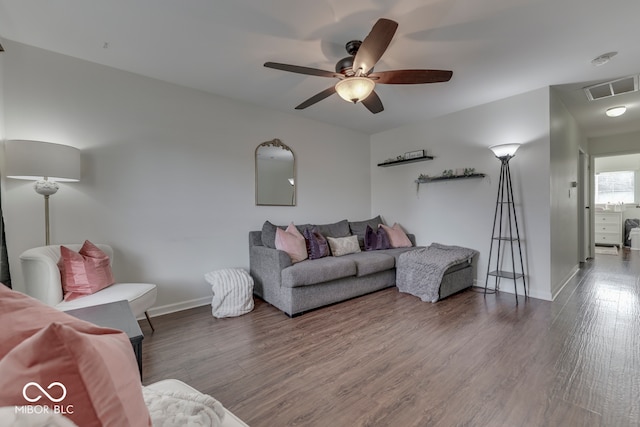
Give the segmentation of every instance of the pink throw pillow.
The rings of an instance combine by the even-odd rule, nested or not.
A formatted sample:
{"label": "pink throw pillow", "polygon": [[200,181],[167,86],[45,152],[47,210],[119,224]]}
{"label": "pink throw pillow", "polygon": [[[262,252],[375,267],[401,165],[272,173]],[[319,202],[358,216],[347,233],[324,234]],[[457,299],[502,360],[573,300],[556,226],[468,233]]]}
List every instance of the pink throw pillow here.
{"label": "pink throw pillow", "polygon": [[48,407],[50,412],[60,411],[78,426],[151,426],[151,419],[143,398],[139,373],[130,341],[124,332],[95,326],[90,330],[81,332],[60,323],[52,323],[11,350],[0,362],[0,407],[13,406],[34,406]]}
{"label": "pink throw pillow", "polygon": [[276,249],[283,250],[290,256],[292,263],[296,263],[307,259],[308,255],[306,247],[306,243],[303,235],[300,233],[292,222],[285,231],[279,228],[276,229],[275,245]]}
{"label": "pink throw pillow", "polygon": [[387,234],[391,248],[395,248],[409,247],[413,246],[410,240],[406,234],[398,223],[394,223],[392,227],[382,224],[378,227],[382,227]]}
{"label": "pink throw pillow", "polygon": [[87,239],[78,253],[64,246],[60,246],[61,257],[58,264],[61,274],[61,278],[65,301],[70,301],[80,297],[92,294],[111,285],[115,282],[112,273],[109,256],[89,241]]}
{"label": "pink throw pillow", "polygon": [[25,294],[12,290],[5,286],[0,284],[0,331],[0,359],[19,344],[53,322],[64,324],[70,326],[79,331],[91,330],[95,325],[78,319],[55,308],[47,305]]}

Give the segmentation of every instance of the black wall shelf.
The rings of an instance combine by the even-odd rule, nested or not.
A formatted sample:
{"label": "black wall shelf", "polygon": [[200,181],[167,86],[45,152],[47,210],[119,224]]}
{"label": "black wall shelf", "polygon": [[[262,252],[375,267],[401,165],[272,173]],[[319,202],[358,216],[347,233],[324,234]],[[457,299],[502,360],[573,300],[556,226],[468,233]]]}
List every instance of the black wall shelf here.
{"label": "black wall shelf", "polygon": [[432,156],[420,156],[422,157],[418,157],[410,159],[405,159],[389,161],[377,164],[377,166],[381,167],[385,167],[394,166],[402,164],[412,163],[424,161],[431,160],[435,157]]}
{"label": "black wall shelf", "polygon": [[483,178],[487,175],[483,173],[475,173],[473,174],[465,175],[447,176],[443,176],[424,178],[420,178],[414,181],[418,184],[433,182],[455,180],[460,179]]}

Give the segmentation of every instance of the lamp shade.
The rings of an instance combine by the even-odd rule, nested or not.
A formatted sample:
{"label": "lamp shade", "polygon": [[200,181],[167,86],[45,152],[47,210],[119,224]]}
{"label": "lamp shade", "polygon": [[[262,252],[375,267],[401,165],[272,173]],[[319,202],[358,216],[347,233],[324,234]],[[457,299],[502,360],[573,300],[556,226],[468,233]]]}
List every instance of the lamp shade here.
{"label": "lamp shade", "polygon": [[348,77],[338,82],[335,86],[338,95],[348,102],[356,103],[365,99],[371,94],[375,86],[374,81],[368,78],[355,76],[357,77]]}
{"label": "lamp shade", "polygon": [[490,146],[489,149],[492,150],[496,157],[500,158],[507,157],[513,157],[518,148],[519,148],[520,144],[512,143],[514,144],[506,144]]}
{"label": "lamp shade", "polygon": [[66,182],[80,181],[80,150],[70,146],[39,141],[21,140],[10,140],[5,142],[6,172],[8,178],[31,180],[41,180],[45,177],[53,181]]}

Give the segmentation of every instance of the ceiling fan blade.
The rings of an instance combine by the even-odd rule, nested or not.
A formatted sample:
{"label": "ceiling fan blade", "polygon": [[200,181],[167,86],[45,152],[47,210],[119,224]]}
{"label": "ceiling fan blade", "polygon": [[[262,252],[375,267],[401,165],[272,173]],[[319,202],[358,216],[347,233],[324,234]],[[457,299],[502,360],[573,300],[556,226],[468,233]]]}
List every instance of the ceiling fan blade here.
{"label": "ceiling fan blade", "polygon": [[335,87],[331,86],[325,90],[313,96],[302,103],[294,108],[298,110],[304,109],[330,96],[336,92]]}
{"label": "ceiling fan blade", "polygon": [[376,84],[420,84],[429,83],[446,82],[450,80],[452,76],[452,71],[446,70],[389,70],[391,71],[375,72],[368,76],[370,78],[374,80]]}
{"label": "ceiling fan blade", "polygon": [[382,103],[378,96],[374,90],[368,97],[361,101],[368,110],[374,114],[376,114],[384,110]]}
{"label": "ceiling fan blade", "polygon": [[341,78],[344,76],[338,73],[314,68],[271,62],[267,62],[263,65],[266,67],[295,73],[324,77],[332,77]]}
{"label": "ceiling fan blade", "polygon": [[368,35],[363,41],[356,54],[353,63],[353,70],[357,73],[358,69],[361,69],[362,73],[367,74],[374,66],[383,55],[391,41],[398,27],[398,23],[389,19],[381,18],[376,23]]}

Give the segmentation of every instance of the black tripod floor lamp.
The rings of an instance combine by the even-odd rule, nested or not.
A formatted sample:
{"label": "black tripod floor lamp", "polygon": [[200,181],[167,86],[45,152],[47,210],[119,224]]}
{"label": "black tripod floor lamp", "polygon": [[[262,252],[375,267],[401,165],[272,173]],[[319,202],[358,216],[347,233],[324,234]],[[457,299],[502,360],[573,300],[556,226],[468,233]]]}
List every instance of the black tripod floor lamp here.
{"label": "black tripod floor lamp", "polygon": [[[509,165],[510,159],[514,157],[520,144],[503,144],[489,147],[501,162],[501,166],[495,212],[494,213],[493,226],[484,293],[486,297],[490,276],[495,278],[495,292],[499,291],[500,278],[513,279],[516,302],[518,304],[517,280],[522,279],[525,298],[528,297],[522,254],[522,248],[514,200],[512,183]],[[503,267],[505,251],[510,251],[510,266],[507,261],[507,267]],[[516,248],[519,259],[519,272],[516,268]],[[493,264],[495,269],[490,269]]]}

